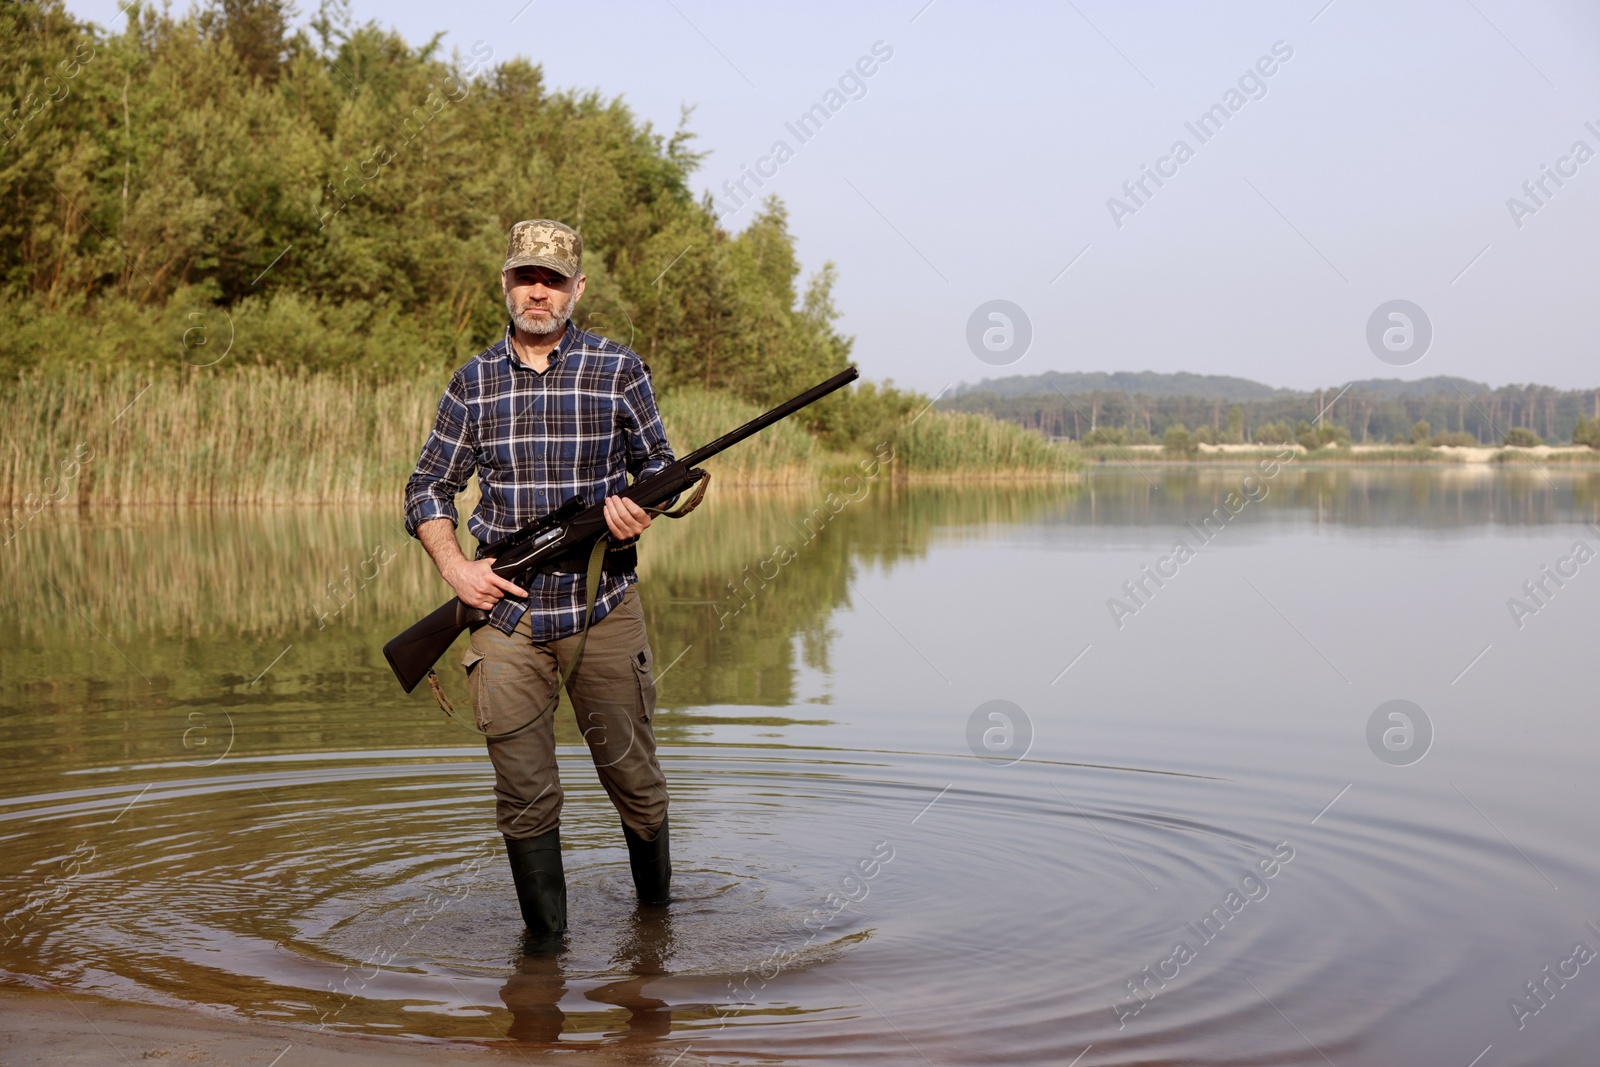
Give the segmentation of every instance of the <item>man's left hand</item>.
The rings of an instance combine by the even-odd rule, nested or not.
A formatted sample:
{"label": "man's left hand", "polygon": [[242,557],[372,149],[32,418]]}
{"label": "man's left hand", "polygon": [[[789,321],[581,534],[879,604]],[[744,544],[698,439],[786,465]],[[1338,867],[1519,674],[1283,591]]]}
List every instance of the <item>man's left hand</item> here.
{"label": "man's left hand", "polygon": [[636,537],[651,525],[651,516],[631,499],[615,496],[605,498],[604,509],[607,526],[614,541],[627,541]]}

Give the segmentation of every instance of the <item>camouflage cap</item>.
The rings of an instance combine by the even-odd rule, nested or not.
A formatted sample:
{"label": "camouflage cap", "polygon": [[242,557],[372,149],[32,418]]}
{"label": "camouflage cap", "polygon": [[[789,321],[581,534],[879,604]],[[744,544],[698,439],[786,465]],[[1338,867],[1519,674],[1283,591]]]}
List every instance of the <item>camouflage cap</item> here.
{"label": "camouflage cap", "polygon": [[564,224],[552,220],[538,219],[517,222],[511,229],[506,259],[502,269],[508,271],[523,266],[542,266],[554,270],[567,277],[575,276],[581,271],[582,239],[578,233]]}

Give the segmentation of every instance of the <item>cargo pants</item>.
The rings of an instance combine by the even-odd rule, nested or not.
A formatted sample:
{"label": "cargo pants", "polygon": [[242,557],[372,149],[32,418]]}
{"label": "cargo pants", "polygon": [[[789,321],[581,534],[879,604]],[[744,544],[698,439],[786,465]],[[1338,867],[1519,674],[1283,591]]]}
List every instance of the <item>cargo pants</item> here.
{"label": "cargo pants", "polygon": [[[527,839],[557,828],[564,795],[557,771],[553,712],[539,714],[551,703],[562,674],[569,669],[582,635],[534,644],[529,613],[524,614],[512,636],[484,624],[474,632],[464,659],[477,726],[491,736],[486,745],[495,771],[497,829],[508,839]],[[654,839],[667,815],[668,793],[656,755],[652,723],[656,698],[652,659],[637,585],[630,584],[618,606],[590,628],[586,645],[566,689],[602,784],[624,823],[646,841]]]}

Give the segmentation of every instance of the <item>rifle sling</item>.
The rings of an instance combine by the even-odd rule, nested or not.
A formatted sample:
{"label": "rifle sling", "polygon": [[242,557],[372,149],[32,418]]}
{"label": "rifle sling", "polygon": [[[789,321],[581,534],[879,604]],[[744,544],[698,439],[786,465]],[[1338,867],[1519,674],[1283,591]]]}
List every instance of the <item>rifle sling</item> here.
{"label": "rifle sling", "polygon": [[648,514],[676,519],[685,517],[701,503],[709,487],[711,476],[709,471],[703,471],[694,491],[689,500],[673,510],[662,508],[648,507],[644,509]]}
{"label": "rifle sling", "polygon": [[[603,570],[608,573],[625,573],[635,570],[637,565],[637,551],[634,543],[619,546],[611,544],[602,562]],[[534,574],[555,574],[559,573],[588,574],[588,556],[584,555],[551,561],[533,568],[517,579],[521,583],[524,578],[529,578]]]}

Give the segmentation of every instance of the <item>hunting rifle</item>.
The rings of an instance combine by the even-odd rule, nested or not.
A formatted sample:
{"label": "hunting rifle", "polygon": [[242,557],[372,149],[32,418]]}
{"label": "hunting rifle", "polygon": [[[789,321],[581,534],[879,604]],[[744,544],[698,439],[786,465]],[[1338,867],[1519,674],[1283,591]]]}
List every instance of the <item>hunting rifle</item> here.
{"label": "hunting rifle", "polygon": [[[581,496],[575,496],[512,535],[481,548],[478,558],[494,558],[493,573],[525,586],[531,573],[548,563],[591,555],[597,540],[608,535],[603,500],[587,506]],[[860,376],[857,368],[850,367],[615,494],[648,509],[661,507],[709,476],[698,465],[851,382]],[[489,613],[453,598],[383,646],[384,654],[405,692],[413,691],[462,631],[486,621]]]}

